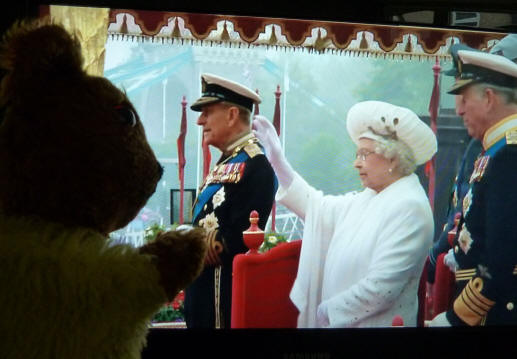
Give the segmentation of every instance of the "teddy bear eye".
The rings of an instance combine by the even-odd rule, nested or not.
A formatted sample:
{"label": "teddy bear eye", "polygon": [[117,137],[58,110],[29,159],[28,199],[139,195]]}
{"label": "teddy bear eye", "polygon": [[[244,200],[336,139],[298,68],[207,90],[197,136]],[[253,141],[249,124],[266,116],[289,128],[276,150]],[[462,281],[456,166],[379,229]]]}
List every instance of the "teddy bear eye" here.
{"label": "teddy bear eye", "polygon": [[115,110],[116,110],[122,123],[129,125],[133,127],[136,125],[137,119],[135,112],[130,108],[126,106],[122,105],[118,105],[120,106],[115,106]]}

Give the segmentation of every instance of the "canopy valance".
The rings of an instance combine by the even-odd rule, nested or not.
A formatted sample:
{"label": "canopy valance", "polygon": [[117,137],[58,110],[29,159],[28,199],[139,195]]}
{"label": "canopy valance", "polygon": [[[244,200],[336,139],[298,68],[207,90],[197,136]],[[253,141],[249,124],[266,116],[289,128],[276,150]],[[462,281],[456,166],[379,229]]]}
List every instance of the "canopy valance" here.
{"label": "canopy valance", "polygon": [[482,50],[487,49],[494,45],[506,33],[486,32],[451,29],[337,22],[275,18],[218,15],[214,14],[182,13],[124,9],[110,9],[108,35],[117,38],[140,41],[184,42],[207,44],[223,44],[229,46],[271,46],[321,52],[335,52],[355,55],[362,54],[369,56],[387,56],[448,57],[447,50],[452,43],[462,42],[474,48]]}

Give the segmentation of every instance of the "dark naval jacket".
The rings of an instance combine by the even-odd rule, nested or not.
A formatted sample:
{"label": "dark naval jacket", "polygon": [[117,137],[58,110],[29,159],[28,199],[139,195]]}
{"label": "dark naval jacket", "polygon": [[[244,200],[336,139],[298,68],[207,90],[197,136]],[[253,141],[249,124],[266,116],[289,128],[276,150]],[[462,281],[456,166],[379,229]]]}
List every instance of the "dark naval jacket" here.
{"label": "dark naval jacket", "polygon": [[458,233],[453,245],[456,260],[460,268],[456,272],[456,296],[452,309],[447,312],[447,318],[452,325],[517,325],[517,113],[503,120],[488,130],[483,139],[483,151],[476,160],[470,180],[470,188],[463,200],[462,213],[458,229]]}
{"label": "dark naval jacket", "polygon": [[213,239],[224,248],[219,255],[221,262],[219,266],[206,265],[201,275],[185,290],[185,316],[187,328],[230,328],[231,318],[232,263],[235,255],[249,251],[243,241],[242,232],[249,228],[250,211],[255,210],[259,213],[259,227],[264,229],[272,208],[277,187],[277,180],[273,170],[263,151],[263,148],[253,134],[248,134],[235,143],[220,159],[206,178],[198,193],[193,209],[193,225],[203,227],[207,230],[208,237]]}
{"label": "dark naval jacket", "polygon": [[475,139],[471,139],[467,147],[460,163],[450,196],[449,205],[447,212],[447,220],[441,233],[438,238],[429,251],[429,265],[427,271],[427,282],[434,283],[436,267],[436,263],[438,256],[442,253],[447,253],[451,247],[449,243],[448,235],[449,231],[453,230],[456,225],[456,216],[461,214],[463,198],[470,188],[469,180],[474,166],[475,161],[482,149],[481,141]]}

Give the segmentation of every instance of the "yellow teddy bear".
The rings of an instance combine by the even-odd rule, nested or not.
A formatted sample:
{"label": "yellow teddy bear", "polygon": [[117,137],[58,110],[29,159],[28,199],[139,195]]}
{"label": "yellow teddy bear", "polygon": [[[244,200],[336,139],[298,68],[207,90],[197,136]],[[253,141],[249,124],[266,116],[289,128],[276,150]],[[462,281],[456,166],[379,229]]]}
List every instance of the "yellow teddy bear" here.
{"label": "yellow teddy bear", "polygon": [[200,273],[207,250],[202,229],[163,232],[154,241],[140,248],[110,242],[108,233],[125,226],[134,218],[154,191],[163,171],[148,143],[139,116],[125,94],[104,78],[87,75],[82,68],[83,62],[79,42],[62,27],[47,21],[37,20],[16,23],[5,35],[0,50],[1,81],[0,86],[0,292],[0,351],[2,358],[139,358],[144,346],[150,320],[163,304],[171,300]]}

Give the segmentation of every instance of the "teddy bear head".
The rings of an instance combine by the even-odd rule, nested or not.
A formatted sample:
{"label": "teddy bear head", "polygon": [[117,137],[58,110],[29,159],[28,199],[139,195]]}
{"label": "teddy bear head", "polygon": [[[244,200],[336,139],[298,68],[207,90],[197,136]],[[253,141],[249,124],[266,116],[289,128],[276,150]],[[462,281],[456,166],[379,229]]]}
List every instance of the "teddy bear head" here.
{"label": "teddy bear head", "polygon": [[0,68],[3,72],[0,87],[0,214],[6,216],[35,216],[45,220],[62,223],[66,225],[92,228],[105,234],[125,226],[132,220],[154,192],[163,171],[147,141],[144,129],[137,113],[126,94],[103,77],[91,76],[84,71],[80,44],[76,38],[59,25],[42,20],[16,23],[5,35],[0,50]]}

